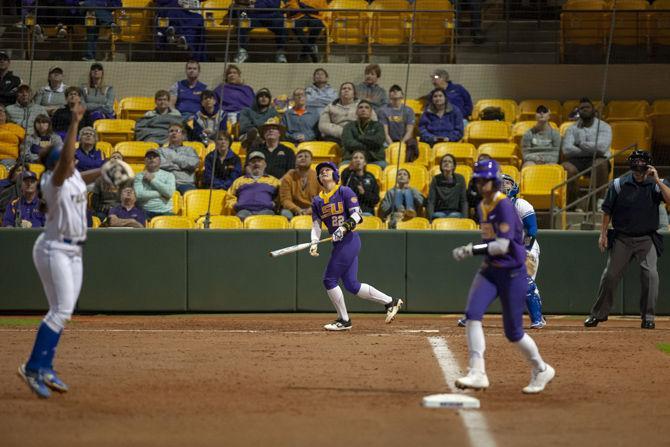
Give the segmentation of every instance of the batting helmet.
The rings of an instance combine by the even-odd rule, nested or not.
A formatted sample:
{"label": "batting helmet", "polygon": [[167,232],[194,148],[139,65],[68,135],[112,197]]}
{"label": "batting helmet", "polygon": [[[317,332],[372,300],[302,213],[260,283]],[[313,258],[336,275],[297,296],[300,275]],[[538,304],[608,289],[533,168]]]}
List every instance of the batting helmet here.
{"label": "batting helmet", "polygon": [[322,162],[317,165],[316,169],[317,177],[318,182],[323,186],[319,177],[319,176],[321,169],[326,168],[331,168],[333,172],[332,176],[334,181],[337,183],[339,182],[339,172],[336,165],[332,162]]}
{"label": "batting helmet", "polygon": [[47,170],[53,170],[60,158],[62,150],[62,146],[54,146],[49,152],[44,160],[44,163]]}
{"label": "batting helmet", "polygon": [[513,177],[507,174],[502,174],[502,180],[511,182],[512,186],[510,190],[505,194],[511,199],[515,198],[519,192],[519,187],[516,183]]}
{"label": "batting helmet", "polygon": [[497,161],[491,159],[475,162],[474,167],[474,171],[472,177],[474,179],[489,179],[494,180],[494,185],[498,188],[500,187],[502,180],[500,169]]}

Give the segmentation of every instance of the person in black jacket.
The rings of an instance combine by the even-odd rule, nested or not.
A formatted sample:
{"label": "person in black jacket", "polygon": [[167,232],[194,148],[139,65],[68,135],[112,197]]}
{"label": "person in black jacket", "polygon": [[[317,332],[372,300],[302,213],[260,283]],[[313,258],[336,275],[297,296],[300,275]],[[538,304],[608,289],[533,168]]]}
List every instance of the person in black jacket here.
{"label": "person in black jacket", "polygon": [[15,75],[9,69],[11,62],[9,56],[4,52],[0,52],[0,104],[9,105],[16,103],[18,87],[21,83],[21,79]]}
{"label": "person in black jacket", "polygon": [[[81,91],[78,87],[70,86],[65,90],[66,104],[55,111],[52,117],[52,122],[53,130],[61,136],[61,138],[65,138],[65,134],[70,124],[72,114],[71,109],[82,101]],[[80,130],[85,127],[93,127],[93,121],[89,111],[85,110],[83,118],[80,122],[78,130]]]}
{"label": "person in black jacket", "polygon": [[349,187],[355,192],[358,198],[363,216],[370,216],[374,215],[374,207],[380,202],[379,189],[376,178],[370,172],[365,171],[367,163],[365,153],[361,150],[355,150],[352,155],[351,164],[342,172],[342,185]]}

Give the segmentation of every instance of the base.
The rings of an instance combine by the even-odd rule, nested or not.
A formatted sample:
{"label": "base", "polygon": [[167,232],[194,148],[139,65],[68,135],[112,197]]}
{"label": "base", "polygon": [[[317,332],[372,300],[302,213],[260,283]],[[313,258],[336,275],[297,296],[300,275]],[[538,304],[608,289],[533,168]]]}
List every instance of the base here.
{"label": "base", "polygon": [[425,396],[422,401],[422,406],[426,408],[439,408],[462,409],[480,409],[480,403],[479,399],[463,394],[435,394],[433,395]]}

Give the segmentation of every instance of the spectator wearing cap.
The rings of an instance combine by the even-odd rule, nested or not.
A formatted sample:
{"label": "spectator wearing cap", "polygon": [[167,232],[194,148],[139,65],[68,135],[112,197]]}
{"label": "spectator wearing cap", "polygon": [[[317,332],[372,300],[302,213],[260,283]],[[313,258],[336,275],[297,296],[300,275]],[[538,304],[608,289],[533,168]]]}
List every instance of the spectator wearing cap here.
{"label": "spectator wearing cap", "polygon": [[317,68],[313,73],[313,83],[305,89],[307,100],[307,107],[315,109],[319,115],[323,110],[325,108],[336,100],[338,96],[338,94],[328,82],[329,76],[327,71],[323,68]]}
{"label": "spectator wearing cap", "polygon": [[[189,119],[201,110],[202,100],[202,93],[208,89],[207,85],[199,80],[201,70],[200,63],[195,60],[188,60],[185,67],[186,79],[181,80],[172,85],[169,91],[170,95],[170,104],[172,108],[176,108],[181,114],[184,119]],[[218,109],[218,101],[216,101]]]}
{"label": "spectator wearing cap", "polygon": [[16,102],[18,88],[21,84],[21,80],[18,76],[14,75],[12,71],[9,70],[11,64],[11,60],[6,52],[0,52],[0,104],[7,106]]}
{"label": "spectator wearing cap", "polygon": [[91,117],[94,121],[100,119],[110,119],[117,118],[114,111],[115,93],[113,87],[104,83],[104,69],[101,63],[95,63],[91,65],[89,72],[89,80],[87,84],[81,86],[82,98],[86,104],[87,110],[91,113]]}
{"label": "spectator wearing cap", "polygon": [[59,108],[65,105],[66,101],[66,94],[65,92],[68,86],[63,83],[63,71],[61,67],[56,66],[49,69],[48,76],[48,84],[37,91],[34,101],[35,103],[44,107],[50,116]]}
{"label": "spectator wearing cap", "polygon": [[367,153],[362,150],[354,150],[351,156],[351,162],[348,167],[342,171],[342,179],[341,184],[352,189],[357,196],[361,209],[363,215],[370,216],[374,215],[374,207],[378,204],[380,199],[378,183],[373,174],[366,170],[367,162]]}
{"label": "spectator wearing cap", "polygon": [[276,178],[267,174],[265,170],[267,166],[264,153],[260,151],[250,152],[247,162],[246,174],[236,179],[229,189],[225,199],[226,204],[226,208],[233,210],[242,221],[251,215],[274,215],[277,207],[278,190],[280,186],[280,181]]}
{"label": "spectator wearing cap", "polygon": [[157,149],[151,149],[146,152],[145,157],[145,170],[135,175],[134,188],[136,194],[137,202],[144,211],[146,218],[150,219],[156,216],[173,214],[173,203],[172,198],[176,189],[175,176],[171,173],[161,169],[161,157]]}
{"label": "spectator wearing cap", "polygon": [[[459,109],[464,119],[467,120],[472,113],[473,105],[470,93],[462,85],[452,82],[449,77],[449,73],[443,69],[436,69],[432,74],[431,79],[434,89],[440,89],[445,91],[449,102],[450,103]],[[428,96],[432,96],[432,91]]]}
{"label": "spectator wearing cap", "polygon": [[40,159],[39,154],[46,148],[54,146],[61,146],[63,142],[60,136],[53,131],[51,120],[47,114],[42,114],[35,117],[33,132],[27,137],[25,145],[23,147],[22,155],[25,162],[32,163],[39,163]]}
{"label": "spectator wearing cap", "polygon": [[280,139],[284,134],[286,129],[280,124],[278,118],[273,118],[260,127],[259,131],[263,139],[263,144],[256,149],[263,153],[266,164],[266,172],[270,175],[278,179],[282,178],[287,172],[295,166],[295,154],[292,149],[280,143]]}
{"label": "spectator wearing cap", "polygon": [[202,142],[206,145],[215,138],[216,134],[222,130],[226,130],[227,124],[227,115],[224,111],[219,109],[214,92],[210,90],[204,90],[200,96],[201,109],[193,116],[193,131],[194,139]]}
{"label": "spectator wearing cap", "polygon": [[133,185],[129,184],[121,187],[120,194],[120,204],[109,211],[109,217],[107,222],[109,227],[145,228],[146,223],[146,217],[144,212],[141,208],[137,206],[137,199]]}
{"label": "spectator wearing cap", "polygon": [[408,220],[417,216],[417,212],[424,203],[425,199],[417,189],[410,186],[410,172],[406,169],[402,168],[397,171],[396,185],[392,188],[388,190],[380,205],[380,215],[383,219],[390,216],[390,222],[394,228],[397,221]]}
{"label": "spectator wearing cap", "polygon": [[119,0],[85,0],[80,3],[84,8],[95,8],[91,10],[96,20],[95,26],[86,26],[86,51],[83,59],[89,61],[96,60],[97,44],[100,31],[103,27],[111,27],[113,23],[113,15],[112,17],[113,8],[121,8],[123,3]]}
{"label": "spectator wearing cap", "polygon": [[31,134],[33,131],[35,118],[39,115],[47,115],[46,109],[42,106],[31,102],[31,90],[30,86],[23,84],[17,89],[17,98],[16,103],[6,107],[6,111],[9,121],[21,126],[25,129],[27,134]]}
{"label": "spectator wearing cap", "polygon": [[160,157],[160,168],[173,174],[176,180],[176,188],[183,196],[188,190],[196,189],[195,182],[195,172],[199,165],[200,160],[198,155],[192,147],[183,145],[184,137],[184,128],[179,124],[173,124],[169,127],[168,140],[167,145],[158,149]]}
{"label": "spectator wearing cap", "polygon": [[22,180],[21,187],[21,196],[11,201],[7,207],[3,216],[2,227],[20,227],[24,228],[39,227],[43,227],[45,223],[45,216],[40,209],[40,200],[37,189],[37,177],[35,173],[30,171],[24,171],[21,176]]}
{"label": "spectator wearing cap", "polygon": [[296,88],[292,95],[294,106],[285,112],[282,117],[282,124],[286,129],[286,137],[288,141],[297,144],[307,141],[314,141],[318,139],[318,130],[319,114],[317,110],[311,107],[306,104],[306,94],[304,88]]}
{"label": "spectator wearing cap", "polygon": [[147,112],[143,117],[136,121],[135,130],[135,141],[144,141],[155,142],[159,144],[165,144],[168,139],[168,131],[170,126],[174,124],[181,124],[183,120],[180,112],[170,107],[170,94],[165,90],[158,90],[155,94],[155,109]]}
{"label": "spectator wearing cap", "polygon": [[467,216],[468,206],[466,195],[466,184],[463,176],[455,172],[456,164],[455,158],[451,154],[447,154],[440,160],[440,173],[433,178],[431,182],[426,206],[428,216],[431,221],[436,218],[462,218]]}
{"label": "spectator wearing cap", "polygon": [[419,121],[419,132],[422,141],[432,145],[439,142],[457,142],[462,139],[464,130],[463,123],[463,117],[459,108],[452,105],[448,100],[443,89],[434,89],[429,96],[429,102]]}
{"label": "spectator wearing cap", "polygon": [[325,27],[324,22],[325,17],[324,14],[328,7],[326,0],[288,0],[288,14],[294,21],[294,25],[293,29],[296,36],[302,45],[301,60],[315,63],[319,63],[318,50],[316,43],[319,36]]}
{"label": "spectator wearing cap", "polygon": [[523,167],[538,164],[556,164],[559,160],[561,141],[560,133],[550,125],[551,112],[545,105],[539,105],[536,110],[536,125],[527,131],[523,136],[521,141],[523,161]]}
{"label": "spectator wearing cap", "polygon": [[[338,144],[342,143],[342,134],[345,126],[349,123],[357,121],[357,109],[359,102],[356,93],[356,88],[354,84],[350,82],[346,82],[340,85],[339,97],[333,102],[323,109],[320,115],[319,124],[319,131],[323,139],[337,142]],[[377,117],[373,110],[372,120],[377,122]]]}
{"label": "spectator wearing cap", "polygon": [[269,120],[279,115],[272,103],[272,95],[268,88],[262,88],[256,92],[254,104],[250,107],[244,108],[239,115],[239,129],[242,141],[248,143],[248,147],[253,147],[253,143],[257,136],[259,128]]}
{"label": "spectator wearing cap", "polygon": [[226,113],[232,114],[233,120],[236,121],[237,115],[244,109],[252,106],[255,99],[254,91],[249,85],[245,84],[241,76],[241,71],[238,66],[231,64],[228,65],[224,74],[224,83],[220,84],[214,91],[217,97],[217,102]]}
{"label": "spectator wearing cap", "polygon": [[241,162],[239,157],[235,154],[231,148],[232,142],[232,137],[221,129],[213,139],[215,143],[215,149],[208,154],[205,158],[204,165],[204,171],[202,181],[202,188],[210,188],[210,184],[215,189],[229,189],[232,184],[241,174]]}
{"label": "spectator wearing cap", "polygon": [[374,108],[375,112],[379,113],[379,109],[388,103],[388,98],[385,89],[378,85],[378,81],[381,77],[381,67],[377,64],[370,64],[365,67],[364,74],[364,81],[356,86],[356,90],[359,98],[367,100]]}
{"label": "spectator wearing cap", "polygon": [[0,180],[0,216],[4,215],[6,209],[10,202],[19,196],[20,185],[16,186],[22,181],[22,175],[25,170],[25,165],[16,163],[10,170],[7,178]]}
{"label": "spectator wearing cap", "polygon": [[393,85],[389,91],[390,103],[382,107],[379,112],[379,121],[383,125],[385,133],[386,144],[390,145],[396,142],[400,142],[406,145],[406,159],[400,162],[411,162],[418,158],[418,147],[416,139],[414,138],[415,120],[415,115],[413,110],[409,107],[403,104],[404,95],[401,87],[397,85]]}
{"label": "spectator wearing cap", "polygon": [[319,193],[321,189],[317,179],[316,171],[311,168],[312,158],[312,154],[310,151],[303,149],[296,154],[296,161],[295,168],[290,170],[281,178],[281,182],[279,190],[279,195],[281,207],[281,214],[290,220],[295,216],[302,215],[311,215],[312,198]]}
{"label": "spectator wearing cap", "polygon": [[385,132],[382,124],[372,120],[373,109],[371,104],[366,100],[360,100],[356,108],[357,117],[356,121],[348,123],[344,128],[342,135],[342,140],[343,152],[342,161],[345,162],[351,159],[354,151],[361,151],[365,153],[366,160],[371,163],[380,166],[383,170],[386,166],[384,145],[385,141]]}
{"label": "spectator wearing cap", "polygon": [[254,28],[266,28],[272,32],[275,36],[276,47],[275,58],[275,62],[280,63],[286,63],[287,59],[284,52],[287,38],[287,31],[284,25],[284,14],[282,8],[283,0],[256,0],[249,6],[240,6],[233,12],[236,18],[248,17],[249,21],[249,26],[238,26],[238,41],[239,47],[235,62],[239,64],[246,62],[249,58],[248,50],[249,42],[249,35]]}
{"label": "spectator wearing cap", "polygon": [[[111,209],[121,204],[120,203],[119,189],[115,186],[105,181],[102,177],[98,177],[93,184],[91,198],[91,203],[92,213],[102,221],[104,221],[108,216]],[[123,156],[119,151],[115,151],[110,155],[110,160],[118,160],[123,161]]]}
{"label": "spectator wearing cap", "polygon": [[14,123],[9,122],[8,119],[5,106],[0,103],[0,152],[5,156],[9,156],[9,158],[0,159],[0,163],[4,164],[6,167],[11,168],[14,164],[19,153],[19,149],[25,140],[26,134],[24,129],[20,126]]}
{"label": "spectator wearing cap", "polygon": [[[52,118],[52,124],[55,132],[64,138],[70,124],[72,115],[72,108],[76,105],[82,102],[81,91],[78,87],[70,86],[65,90],[66,104],[54,112]],[[79,130],[85,127],[93,127],[93,121],[90,112],[85,110],[84,115],[79,125]]]}
{"label": "spectator wearing cap", "polygon": [[75,158],[77,162],[76,167],[80,172],[100,168],[105,162],[104,155],[101,150],[97,149],[96,145],[98,141],[98,136],[93,127],[84,127],[79,132],[79,146],[75,153]]}

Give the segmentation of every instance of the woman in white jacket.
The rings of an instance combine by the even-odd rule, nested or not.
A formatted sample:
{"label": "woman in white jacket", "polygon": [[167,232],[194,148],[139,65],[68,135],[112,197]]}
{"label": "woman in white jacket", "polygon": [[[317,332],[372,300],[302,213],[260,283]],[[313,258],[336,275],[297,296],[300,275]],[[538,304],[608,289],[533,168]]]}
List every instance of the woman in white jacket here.
{"label": "woman in white jacket", "polygon": [[[340,86],[338,99],[326,107],[321,113],[318,126],[322,139],[341,143],[341,138],[344,126],[349,123],[357,120],[356,112],[359,101],[356,95],[356,89],[354,84],[350,82],[345,82]],[[377,122],[377,117],[374,111],[372,113],[372,120]]]}

